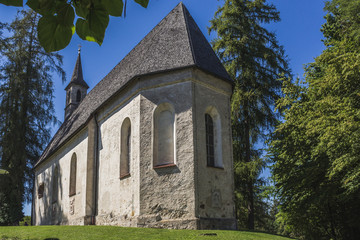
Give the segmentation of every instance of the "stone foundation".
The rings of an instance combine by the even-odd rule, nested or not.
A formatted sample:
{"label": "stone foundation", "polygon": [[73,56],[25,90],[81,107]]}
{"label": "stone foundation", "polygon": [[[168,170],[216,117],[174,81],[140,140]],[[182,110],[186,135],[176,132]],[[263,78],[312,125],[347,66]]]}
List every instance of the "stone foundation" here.
{"label": "stone foundation", "polygon": [[197,219],[161,219],[160,215],[144,215],[140,217],[138,217],[138,220],[137,227],[154,228],[175,229],[197,229]]}

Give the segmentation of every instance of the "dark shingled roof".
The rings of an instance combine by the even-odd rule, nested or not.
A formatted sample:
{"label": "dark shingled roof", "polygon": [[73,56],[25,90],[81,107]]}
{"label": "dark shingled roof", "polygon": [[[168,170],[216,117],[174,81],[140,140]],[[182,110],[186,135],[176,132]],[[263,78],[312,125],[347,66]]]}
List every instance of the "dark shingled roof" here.
{"label": "dark shingled roof", "polygon": [[78,56],[73,73],[71,80],[65,89],[66,90],[72,85],[74,84],[82,86],[86,88],[87,89],[89,88],[88,84],[84,81],[83,77],[81,61],[80,50],[79,48],[78,55]]}
{"label": "dark shingled roof", "polygon": [[[111,72],[92,89],[69,118],[65,120],[43,153],[36,165],[43,161],[58,149],[71,137],[86,125],[92,114],[113,95],[122,89],[124,85],[136,77],[153,73],[162,72],[190,67],[196,67],[227,81],[233,82],[214,52],[205,37],[184,5],[180,3],[146,36],[140,42]],[[79,66],[81,66],[80,57],[79,55]]]}

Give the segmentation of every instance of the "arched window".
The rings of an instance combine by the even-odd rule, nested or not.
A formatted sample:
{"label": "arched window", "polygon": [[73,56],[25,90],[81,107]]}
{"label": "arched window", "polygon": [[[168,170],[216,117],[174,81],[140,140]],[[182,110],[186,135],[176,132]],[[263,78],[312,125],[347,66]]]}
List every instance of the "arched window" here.
{"label": "arched window", "polygon": [[173,106],[167,103],[159,105],[156,109],[154,113],[154,139],[153,143],[154,143],[153,147],[154,153],[153,163],[154,167],[174,164],[175,154],[175,129],[174,125],[175,121],[175,112]]}
{"label": "arched window", "polygon": [[206,145],[207,166],[213,167],[217,167],[221,168],[223,167],[222,154],[222,144],[221,123],[220,116],[216,108],[211,106],[207,108],[205,115],[205,123]]}
{"label": "arched window", "polygon": [[76,102],[78,102],[78,104],[81,100],[81,94],[80,90],[77,90],[76,98]]}
{"label": "arched window", "polygon": [[70,175],[69,192],[69,196],[72,196],[76,194],[76,181],[77,163],[77,158],[76,153],[73,153],[72,158],[71,156],[70,171]]}
{"label": "arched window", "polygon": [[214,126],[212,118],[209,114],[205,114],[205,118],[206,134],[206,144],[207,162],[207,166],[215,166],[215,156],[214,135]]}
{"label": "arched window", "polygon": [[52,181],[52,203],[56,203],[58,200],[58,189],[59,173],[58,166],[56,166],[53,172]]}
{"label": "arched window", "polygon": [[126,176],[130,175],[130,169],[131,149],[131,123],[129,118],[127,118],[123,121],[121,129],[121,147],[120,152],[121,150],[120,159],[120,178],[126,177]]}

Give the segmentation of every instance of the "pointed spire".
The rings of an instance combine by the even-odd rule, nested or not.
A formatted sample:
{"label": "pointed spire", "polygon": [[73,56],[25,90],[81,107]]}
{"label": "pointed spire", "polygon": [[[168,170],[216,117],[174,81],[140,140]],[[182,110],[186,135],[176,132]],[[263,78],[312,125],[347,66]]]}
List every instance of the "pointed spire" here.
{"label": "pointed spire", "polygon": [[78,55],[77,60],[75,66],[71,80],[65,89],[66,90],[73,84],[79,85],[84,87],[87,89],[89,88],[88,84],[84,81],[83,76],[82,69],[80,51],[81,53],[81,47],[79,44]]}

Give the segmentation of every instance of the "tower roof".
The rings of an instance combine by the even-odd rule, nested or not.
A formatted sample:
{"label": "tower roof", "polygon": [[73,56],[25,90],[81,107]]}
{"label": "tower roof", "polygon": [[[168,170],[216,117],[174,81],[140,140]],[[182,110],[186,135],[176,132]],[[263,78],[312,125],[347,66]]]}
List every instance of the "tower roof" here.
{"label": "tower roof", "polygon": [[[189,68],[198,68],[217,77],[226,81],[233,82],[203,34],[186,8],[181,2],[146,36],[145,36],[135,48],[118,64],[90,91],[70,117],[65,120],[43,153],[36,165],[36,166],[52,154],[58,149],[70,138],[85,126],[95,112],[107,101],[115,94],[123,89],[127,83],[135,79],[149,74],[173,71],[173,70]],[[82,80],[81,64],[79,55],[77,63],[75,67],[73,77],[69,85],[74,81],[78,82]]]}
{"label": "tower roof", "polygon": [[66,90],[72,85],[79,85],[84,87],[87,89],[89,88],[88,84],[84,81],[83,77],[81,59],[80,53],[80,49],[79,47],[78,54],[78,55],[74,70],[72,76],[72,77],[69,83],[65,89]]}

